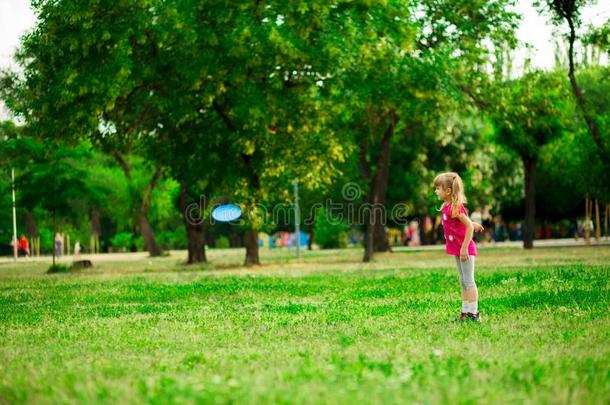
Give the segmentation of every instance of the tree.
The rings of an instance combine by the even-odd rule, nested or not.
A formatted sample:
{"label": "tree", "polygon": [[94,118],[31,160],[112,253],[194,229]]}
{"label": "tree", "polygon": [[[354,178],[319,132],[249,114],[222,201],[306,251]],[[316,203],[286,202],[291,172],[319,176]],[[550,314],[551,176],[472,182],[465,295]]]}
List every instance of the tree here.
{"label": "tree", "polygon": [[[87,147],[81,146],[70,148],[39,141],[30,133],[28,127],[16,127],[10,123],[3,123],[2,132],[7,138],[0,145],[0,156],[2,160],[17,168],[16,187],[19,191],[18,198],[19,207],[26,210],[29,224],[28,228],[36,228],[33,213],[39,209],[52,213],[52,232],[56,232],[67,222],[78,215],[83,202],[88,206],[101,206],[104,195],[110,191],[102,185],[90,182],[83,161],[90,159],[90,151]],[[53,248],[53,262],[55,265],[55,252]],[[36,236],[30,233],[30,237]]]}
{"label": "tree", "polygon": [[[366,195],[365,246],[363,261],[371,261],[374,251],[385,251],[389,249],[383,215],[386,202],[392,152],[394,144],[415,145],[419,131],[429,135],[436,134],[437,124],[446,110],[453,108],[459,89],[456,79],[470,77],[487,58],[489,52],[484,42],[489,39],[493,43],[509,40],[515,27],[515,15],[507,10],[507,2],[500,1],[480,3],[480,7],[473,8],[470,2],[466,5],[459,1],[426,1],[404,5],[394,10],[394,22],[383,20],[384,12],[372,14],[362,36],[363,40],[355,45],[350,68],[340,71],[334,79],[336,99],[343,98],[345,127],[354,135],[353,143],[358,149],[362,181]],[[405,167],[396,167],[393,171],[399,171]]]}
{"label": "tree", "polygon": [[529,73],[518,79],[508,81],[502,84],[498,98],[499,102],[494,119],[497,130],[497,142],[509,148],[519,155],[522,160],[525,178],[525,223],[524,248],[533,248],[533,241],[535,237],[535,211],[536,191],[535,187],[537,167],[540,159],[541,148],[559,137],[564,131],[571,116],[572,106],[566,93],[566,87],[556,73],[546,73],[537,71]]}
{"label": "tree", "polygon": [[[254,213],[256,204],[264,201],[287,165],[278,158],[292,150],[304,152],[301,167],[281,175],[301,179],[303,185],[329,181],[333,161],[342,158],[341,146],[330,137],[322,136],[321,126],[311,119],[319,120],[320,104],[307,101],[307,111],[300,102],[316,99],[312,63],[328,43],[317,43],[316,30],[322,28],[318,13],[343,13],[331,5],[321,4],[293,6],[283,15],[279,4],[263,5],[249,2],[225,3],[129,0],[110,10],[92,3],[75,4],[47,1],[36,3],[40,20],[37,29],[25,38],[19,57],[26,74],[21,78],[14,74],[4,75],[5,88],[10,88],[8,106],[48,137],[59,136],[65,141],[86,137],[115,156],[134,143],[140,147],[156,168],[149,185],[154,186],[161,168],[155,163],[180,160],[197,162],[189,156],[201,156],[201,149],[192,148],[186,157],[184,147],[199,136],[203,144],[212,148],[218,135],[227,137],[219,147],[232,165],[210,174],[208,179],[217,179],[220,172],[234,182],[218,188],[236,190],[246,201],[247,213]],[[195,186],[190,173],[200,172],[201,165],[189,167],[179,164],[169,169],[186,188]],[[256,229],[249,225],[247,263],[258,263]],[[141,213],[147,209],[147,193],[143,196]],[[218,121],[225,126],[215,134]],[[129,176],[128,166],[117,157]],[[212,194],[214,189],[205,189],[203,194]],[[144,223],[140,229],[151,231]],[[337,52],[334,45],[327,53]],[[168,151],[182,154],[168,156]],[[215,182],[202,181],[210,187]],[[295,111],[302,114],[291,118]]]}
{"label": "tree", "polygon": [[[39,19],[38,28],[24,39],[20,59],[25,75],[4,74],[8,106],[43,136],[68,142],[85,138],[117,157],[126,150],[150,160],[154,173],[148,185],[154,186],[163,167],[183,185],[183,207],[198,195],[230,194],[245,207],[246,264],[258,264],[257,230],[262,223],[259,205],[288,200],[291,180],[297,179],[303,187],[314,189],[331,182],[346,154],[374,129],[365,159],[369,172],[367,197],[373,205],[385,203],[391,148],[395,134],[412,133],[415,124],[408,119],[412,112],[429,111],[432,118],[442,98],[451,98],[451,74],[464,58],[476,66],[486,57],[485,39],[497,40],[513,29],[513,14],[506,11],[507,0],[480,3],[477,8],[464,0],[426,1],[421,4],[394,2],[379,4],[330,3],[226,2],[127,0],[109,10],[93,2],[78,3],[42,1],[36,3]],[[351,133],[362,137],[351,142],[331,123],[338,118],[360,127]],[[191,229],[185,220],[186,233],[194,238],[188,259],[199,260],[200,228]],[[368,231],[385,237],[377,216],[370,216]],[[148,208],[147,193],[143,195],[140,214]],[[199,158],[209,156],[209,162],[223,162],[215,167]],[[143,224],[147,241],[153,230]],[[361,120],[370,111],[373,120]],[[288,155],[297,165],[286,164]]]}
{"label": "tree", "polygon": [[[156,100],[147,79],[151,75],[146,63],[154,57],[149,41],[152,4],[146,1],[130,0],[109,10],[94,3],[78,3],[43,1],[34,3],[38,16],[38,23],[34,31],[26,35],[17,54],[17,59],[24,71],[23,76],[13,72],[4,72],[0,89],[7,105],[16,115],[25,120],[38,137],[72,145],[86,138],[114,157],[123,169],[127,180],[131,179],[130,166],[123,153],[132,148],[135,138],[142,136],[144,131],[158,125],[154,120],[156,109],[152,108]],[[162,173],[162,168],[153,164],[154,170],[146,190],[141,196],[138,213],[138,228],[151,255],[155,256],[161,253],[146,215],[150,202],[150,196]]]}
{"label": "tree", "polygon": [[245,222],[246,264],[259,264],[257,232],[264,222],[260,205],[268,207],[271,202],[290,201],[291,180],[297,180],[304,189],[313,189],[329,183],[347,151],[329,123],[333,119],[331,102],[321,96],[325,91],[328,78],[350,65],[358,43],[369,22],[389,21],[394,27],[399,24],[392,20],[400,6],[393,4],[375,8],[367,5],[355,5],[348,2],[333,4],[314,2],[282,7],[278,4],[241,3],[219,16],[211,8],[198,18],[214,28],[213,36],[208,36],[208,51],[217,62],[215,75],[222,90],[213,100],[212,106],[224,123],[229,139],[228,144],[235,147],[233,171],[236,181],[233,185],[235,197],[244,203],[246,215]]}
{"label": "tree", "polygon": [[[567,127],[568,133],[544,151],[542,158],[541,171],[546,181],[538,183],[542,191],[543,200],[540,204],[548,214],[557,217],[568,215],[573,216],[580,216],[582,204],[606,202],[610,201],[610,188],[607,181],[603,181],[607,172],[607,162],[598,159],[598,151],[596,145],[587,130],[576,120],[571,126]],[[602,66],[592,66],[578,71],[577,78],[587,96],[587,101],[591,108],[591,112],[595,115],[605,142],[609,142],[610,114],[607,107],[609,103],[610,87],[608,77],[609,73],[608,69]],[[601,220],[596,212],[595,217],[597,231],[601,230]],[[585,222],[590,219],[591,211],[588,207],[585,211]],[[588,231],[585,235],[588,241]]]}

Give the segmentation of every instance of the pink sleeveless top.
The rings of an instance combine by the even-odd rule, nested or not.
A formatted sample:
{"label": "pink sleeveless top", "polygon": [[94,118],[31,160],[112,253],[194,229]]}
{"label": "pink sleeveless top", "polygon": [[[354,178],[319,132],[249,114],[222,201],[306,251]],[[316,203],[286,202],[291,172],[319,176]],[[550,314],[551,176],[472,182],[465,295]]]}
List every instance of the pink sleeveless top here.
{"label": "pink sleeveless top", "polygon": [[[442,211],[442,223],[446,244],[446,253],[449,255],[460,255],[460,250],[466,234],[467,227],[457,218],[451,218],[451,204],[444,204]],[[473,240],[470,240],[468,247],[468,254],[472,256],[477,256],[477,251],[476,246]],[[458,212],[468,216],[468,212],[462,204]]]}

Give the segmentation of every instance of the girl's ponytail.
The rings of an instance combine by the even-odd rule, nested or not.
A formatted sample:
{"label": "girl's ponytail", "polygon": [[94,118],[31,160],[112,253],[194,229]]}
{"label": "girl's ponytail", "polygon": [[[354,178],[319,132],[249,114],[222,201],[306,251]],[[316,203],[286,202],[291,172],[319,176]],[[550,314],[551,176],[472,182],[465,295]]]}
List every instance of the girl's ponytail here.
{"label": "girl's ponytail", "polygon": [[462,180],[457,173],[453,174],[451,190],[452,190],[451,196],[452,206],[452,211],[451,209],[452,218],[458,216],[461,206],[466,203],[466,198],[464,194],[464,188]]}

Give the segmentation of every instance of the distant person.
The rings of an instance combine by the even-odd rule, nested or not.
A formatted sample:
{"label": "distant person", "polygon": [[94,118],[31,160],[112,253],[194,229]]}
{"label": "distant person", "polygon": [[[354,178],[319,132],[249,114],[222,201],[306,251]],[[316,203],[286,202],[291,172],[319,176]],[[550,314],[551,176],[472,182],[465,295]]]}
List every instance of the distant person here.
{"label": "distant person", "polygon": [[593,235],[594,231],[594,224],[592,220],[588,219],[589,220],[584,220],[580,225],[580,233],[583,238],[587,239],[587,237],[591,237]]}
{"label": "distant person", "polygon": [[19,254],[20,256],[29,257],[30,255],[29,244],[27,239],[25,235],[22,235],[19,245]]}
{"label": "distant person", "polygon": [[62,255],[62,251],[63,239],[60,233],[56,233],[54,241],[54,246],[55,254],[57,257],[61,257]]}
{"label": "distant person", "polygon": [[586,226],[590,236],[593,235],[595,229],[594,224],[592,219],[587,220],[589,221],[585,221]]}
{"label": "distant person", "polygon": [[481,220],[481,224],[485,230],[484,234],[481,241],[488,242],[493,240],[492,230],[493,232],[493,218],[491,214],[489,206],[485,206],[482,213]]}
{"label": "distant person", "polygon": [[454,256],[461,286],[462,310],[457,319],[461,321],[469,320],[480,321],[480,315],[478,309],[478,291],[474,277],[474,266],[477,253],[476,245],[472,239],[473,233],[484,230],[482,225],[472,222],[464,205],[467,201],[464,192],[463,181],[457,173],[451,172],[438,175],[434,180],[435,191],[437,196],[443,203],[440,210],[445,237],[447,254]]}
{"label": "distant person", "polygon": [[409,225],[409,246],[415,247],[420,245],[421,241],[418,221],[411,221]]}
{"label": "distant person", "polygon": [[286,232],[282,232],[281,235],[281,247],[286,247],[290,246],[290,233]]}
{"label": "distant person", "polygon": [[506,239],[506,230],[505,225],[500,215],[499,215],[494,218],[493,240],[493,242],[498,242],[507,240]]}
{"label": "distant person", "polygon": [[523,222],[519,222],[518,227],[518,240],[521,241],[523,240],[524,230],[525,232],[525,226]]}
{"label": "distant person", "polygon": [[74,246],[74,258],[77,259],[80,257],[80,253],[81,249],[80,242],[81,241],[77,240]]}
{"label": "distant person", "polygon": [[18,252],[18,246],[17,239],[15,238],[11,238],[10,247],[11,245],[12,251],[14,256],[17,256]]}

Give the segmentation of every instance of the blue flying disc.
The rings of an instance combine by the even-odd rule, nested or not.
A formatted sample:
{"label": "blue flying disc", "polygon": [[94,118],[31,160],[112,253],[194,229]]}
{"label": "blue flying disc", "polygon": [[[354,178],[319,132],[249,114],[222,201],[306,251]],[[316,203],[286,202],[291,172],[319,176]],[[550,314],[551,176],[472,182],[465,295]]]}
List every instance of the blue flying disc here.
{"label": "blue flying disc", "polygon": [[229,222],[238,219],[241,215],[241,210],[239,206],[230,204],[222,205],[215,208],[212,212],[212,218],[217,221],[222,222]]}

